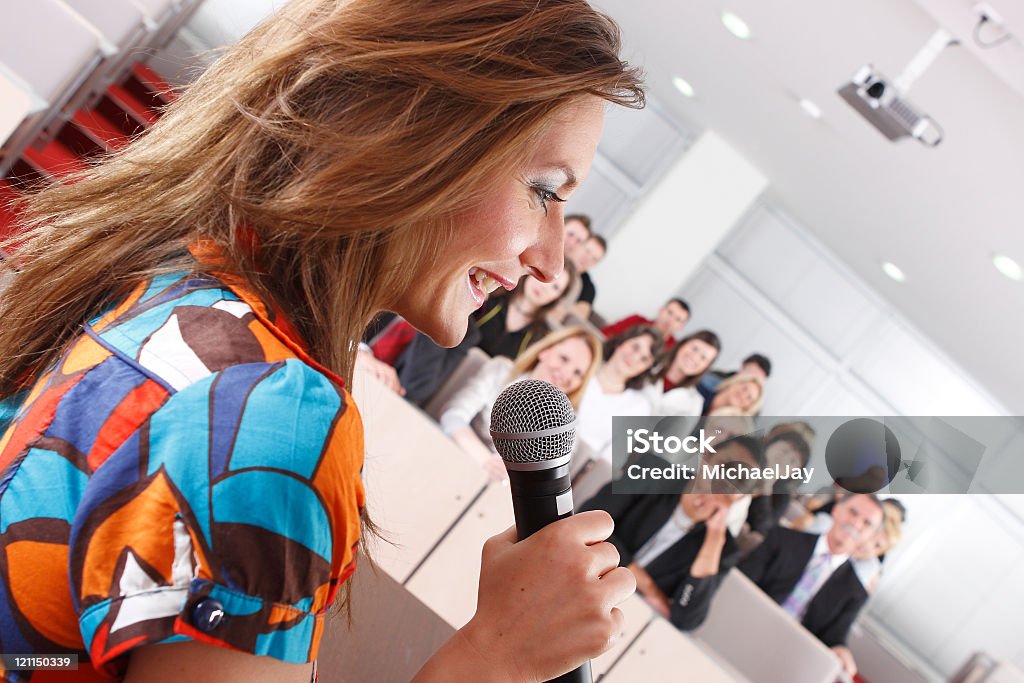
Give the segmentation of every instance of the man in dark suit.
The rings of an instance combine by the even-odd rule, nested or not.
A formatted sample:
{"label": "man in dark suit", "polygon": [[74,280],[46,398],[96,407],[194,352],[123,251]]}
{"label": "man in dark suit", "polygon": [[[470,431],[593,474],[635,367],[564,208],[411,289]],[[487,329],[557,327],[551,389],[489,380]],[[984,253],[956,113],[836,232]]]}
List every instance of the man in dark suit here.
{"label": "man in dark suit", "polygon": [[833,524],[825,534],[815,535],[780,527],[773,528],[759,547],[739,564],[739,568],[773,599],[839,656],[848,670],[851,665],[845,643],[850,628],[868,597],[848,558],[862,541],[878,531],[884,516],[880,502],[875,495],[850,495],[835,506],[832,513]]}
{"label": "man in dark suit", "polygon": [[[615,520],[615,530],[608,540],[616,546],[620,555],[620,565],[628,567],[636,576],[638,592],[653,609],[681,630],[693,630],[705,620],[713,596],[722,580],[739,559],[739,548],[727,527],[729,508],[744,495],[742,491],[750,482],[739,482],[726,493],[711,492],[722,489],[704,480],[692,482],[689,493],[613,494],[611,482],[582,506],[582,510],[601,509],[607,511]],[[739,437],[719,445],[716,458],[729,471],[741,465],[749,468],[761,465],[760,449],[755,439]]]}

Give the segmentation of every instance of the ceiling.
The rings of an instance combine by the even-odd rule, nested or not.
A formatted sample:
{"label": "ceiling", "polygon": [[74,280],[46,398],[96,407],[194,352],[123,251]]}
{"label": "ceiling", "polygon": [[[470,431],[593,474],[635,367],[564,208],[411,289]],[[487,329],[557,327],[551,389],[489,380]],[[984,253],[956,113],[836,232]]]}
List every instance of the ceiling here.
{"label": "ceiling", "polygon": [[[769,178],[768,201],[787,210],[1014,413],[1024,415],[1024,283],[1005,278],[991,265],[994,252],[1005,253],[1024,265],[1024,48],[1019,37],[988,50],[977,47],[972,36],[976,20],[972,0],[773,0],[729,0],[727,6],[711,0],[597,0],[622,26],[627,57],[647,70],[649,91],[664,110],[695,126],[716,130]],[[962,43],[946,49],[912,87],[906,97],[941,125],[946,139],[932,150],[909,138],[891,143],[849,107],[835,92],[862,64],[870,63],[892,80],[941,25]],[[1024,0],[988,0],[1010,29],[1024,36]],[[752,29],[752,39],[743,42],[725,31],[719,18],[725,8],[741,16]],[[908,277],[901,285],[890,279],[879,268],[884,260],[897,264]],[[810,98],[824,113],[819,121],[806,116],[798,105],[800,98]],[[672,85],[673,76],[683,76],[696,90],[693,99],[682,96]],[[982,35],[992,41],[999,32]]]}

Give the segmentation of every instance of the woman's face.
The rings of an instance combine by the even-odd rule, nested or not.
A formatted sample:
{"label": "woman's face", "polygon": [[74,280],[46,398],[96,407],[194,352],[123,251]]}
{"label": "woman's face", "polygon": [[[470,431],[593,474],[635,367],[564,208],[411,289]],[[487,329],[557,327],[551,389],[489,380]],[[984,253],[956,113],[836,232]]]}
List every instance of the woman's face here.
{"label": "woman's face", "polygon": [[860,543],[852,554],[855,559],[868,559],[872,557],[879,557],[887,552],[890,547],[887,536],[883,529],[880,529],[873,534],[868,536]]}
{"label": "woman's face", "polygon": [[[488,292],[501,285],[510,290],[522,275],[531,274],[544,282],[553,281],[563,269],[563,202],[588,174],[603,125],[605,102],[597,97],[588,95],[555,113],[547,129],[523,153],[522,164],[493,181],[487,200],[456,214],[452,236],[438,258],[419,263],[411,286],[388,306],[442,346],[455,346],[464,338],[470,313],[481,306]],[[459,187],[452,187],[453,200],[457,200]]]}
{"label": "woman's face", "polygon": [[566,339],[546,349],[538,354],[538,361],[532,373],[533,378],[548,382],[569,395],[580,388],[584,377],[593,360],[592,351],[589,344],[580,336]]}
{"label": "woman's face", "polygon": [[583,222],[577,219],[572,219],[565,222],[564,248],[567,255],[590,236],[589,230]]}
{"label": "woman's face", "polygon": [[724,391],[719,393],[717,398],[714,402],[716,407],[733,406],[745,411],[750,408],[760,396],[760,388],[755,382],[741,382],[726,388]]}
{"label": "woman's face", "polygon": [[699,339],[691,339],[683,345],[674,357],[671,374],[681,378],[703,374],[714,360],[718,352],[713,346]]}
{"label": "woman's face", "polygon": [[536,309],[543,307],[557,300],[568,288],[570,278],[567,272],[563,270],[553,282],[543,282],[532,276],[526,277],[521,285],[524,299]]}
{"label": "woman's face", "polygon": [[653,339],[645,333],[627,340],[618,346],[609,359],[609,363],[629,380],[647,371],[652,365],[655,358],[653,350]]}

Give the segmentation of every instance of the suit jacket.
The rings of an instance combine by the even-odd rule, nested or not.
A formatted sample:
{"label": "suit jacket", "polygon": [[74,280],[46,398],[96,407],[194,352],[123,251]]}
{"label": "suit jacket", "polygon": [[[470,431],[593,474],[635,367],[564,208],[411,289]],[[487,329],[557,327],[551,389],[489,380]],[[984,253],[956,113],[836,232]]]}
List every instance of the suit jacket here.
{"label": "suit jacket", "polygon": [[[780,604],[785,601],[801,577],[812,555],[819,536],[776,526],[766,536],[764,542],[739,564],[739,568],[775,601]],[[810,601],[802,621],[802,625],[829,647],[845,644],[849,629],[869,597],[848,560],[832,574]]]}
{"label": "suit jacket", "polygon": [[[722,580],[739,559],[739,547],[727,530],[718,575],[696,578],[690,576],[689,570],[704,542],[706,531],[704,523],[695,523],[683,537],[652,560],[645,569],[662,592],[668,596],[670,603],[670,620],[680,630],[692,630],[704,622],[714,594]],[[627,566],[642,547],[668,521],[679,502],[679,494],[612,494],[611,484],[607,484],[600,492],[583,504],[582,510],[603,509],[615,519],[615,531],[608,540],[615,545],[620,554],[620,566]]]}

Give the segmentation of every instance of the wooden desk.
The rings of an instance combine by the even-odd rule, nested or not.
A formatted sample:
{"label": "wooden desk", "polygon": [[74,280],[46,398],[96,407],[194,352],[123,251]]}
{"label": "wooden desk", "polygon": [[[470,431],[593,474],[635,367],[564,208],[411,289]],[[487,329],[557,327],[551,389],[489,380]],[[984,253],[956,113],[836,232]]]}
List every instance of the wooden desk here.
{"label": "wooden desk", "polygon": [[383,571],[375,572],[361,559],[352,580],[352,628],[348,626],[344,614],[333,617],[326,627],[321,644],[318,666],[320,683],[408,682],[426,661],[455,632],[452,628]]}
{"label": "wooden desk", "polygon": [[497,482],[490,485],[406,584],[407,588],[428,606],[455,628],[459,628],[471,619],[476,610],[478,582],[481,564],[481,550],[486,539],[514,525],[514,519],[509,488],[505,482]]}
{"label": "wooden desk", "polygon": [[592,673],[595,681],[605,674],[624,653],[655,617],[655,613],[638,594],[634,594],[619,606],[624,616],[623,630],[619,640],[605,653],[592,661]]}
{"label": "wooden desk", "polygon": [[353,393],[363,419],[366,451],[364,473],[369,515],[394,545],[384,542],[373,543],[370,552],[379,565],[400,583],[404,582],[487,483],[487,477],[480,467],[440,430],[432,420],[371,377],[358,374],[353,383]]}
{"label": "wooden desk", "polygon": [[835,654],[788,614],[739,570],[733,569],[722,582],[714,598],[705,622],[693,634],[742,674],[759,683],[834,683],[842,666]]}
{"label": "wooden desk", "polygon": [[[669,622],[659,617],[651,621],[621,657],[601,679],[601,683],[715,683],[746,683],[746,679],[732,674],[707,655],[687,636],[678,630]],[[796,678],[788,683],[799,683]]]}

